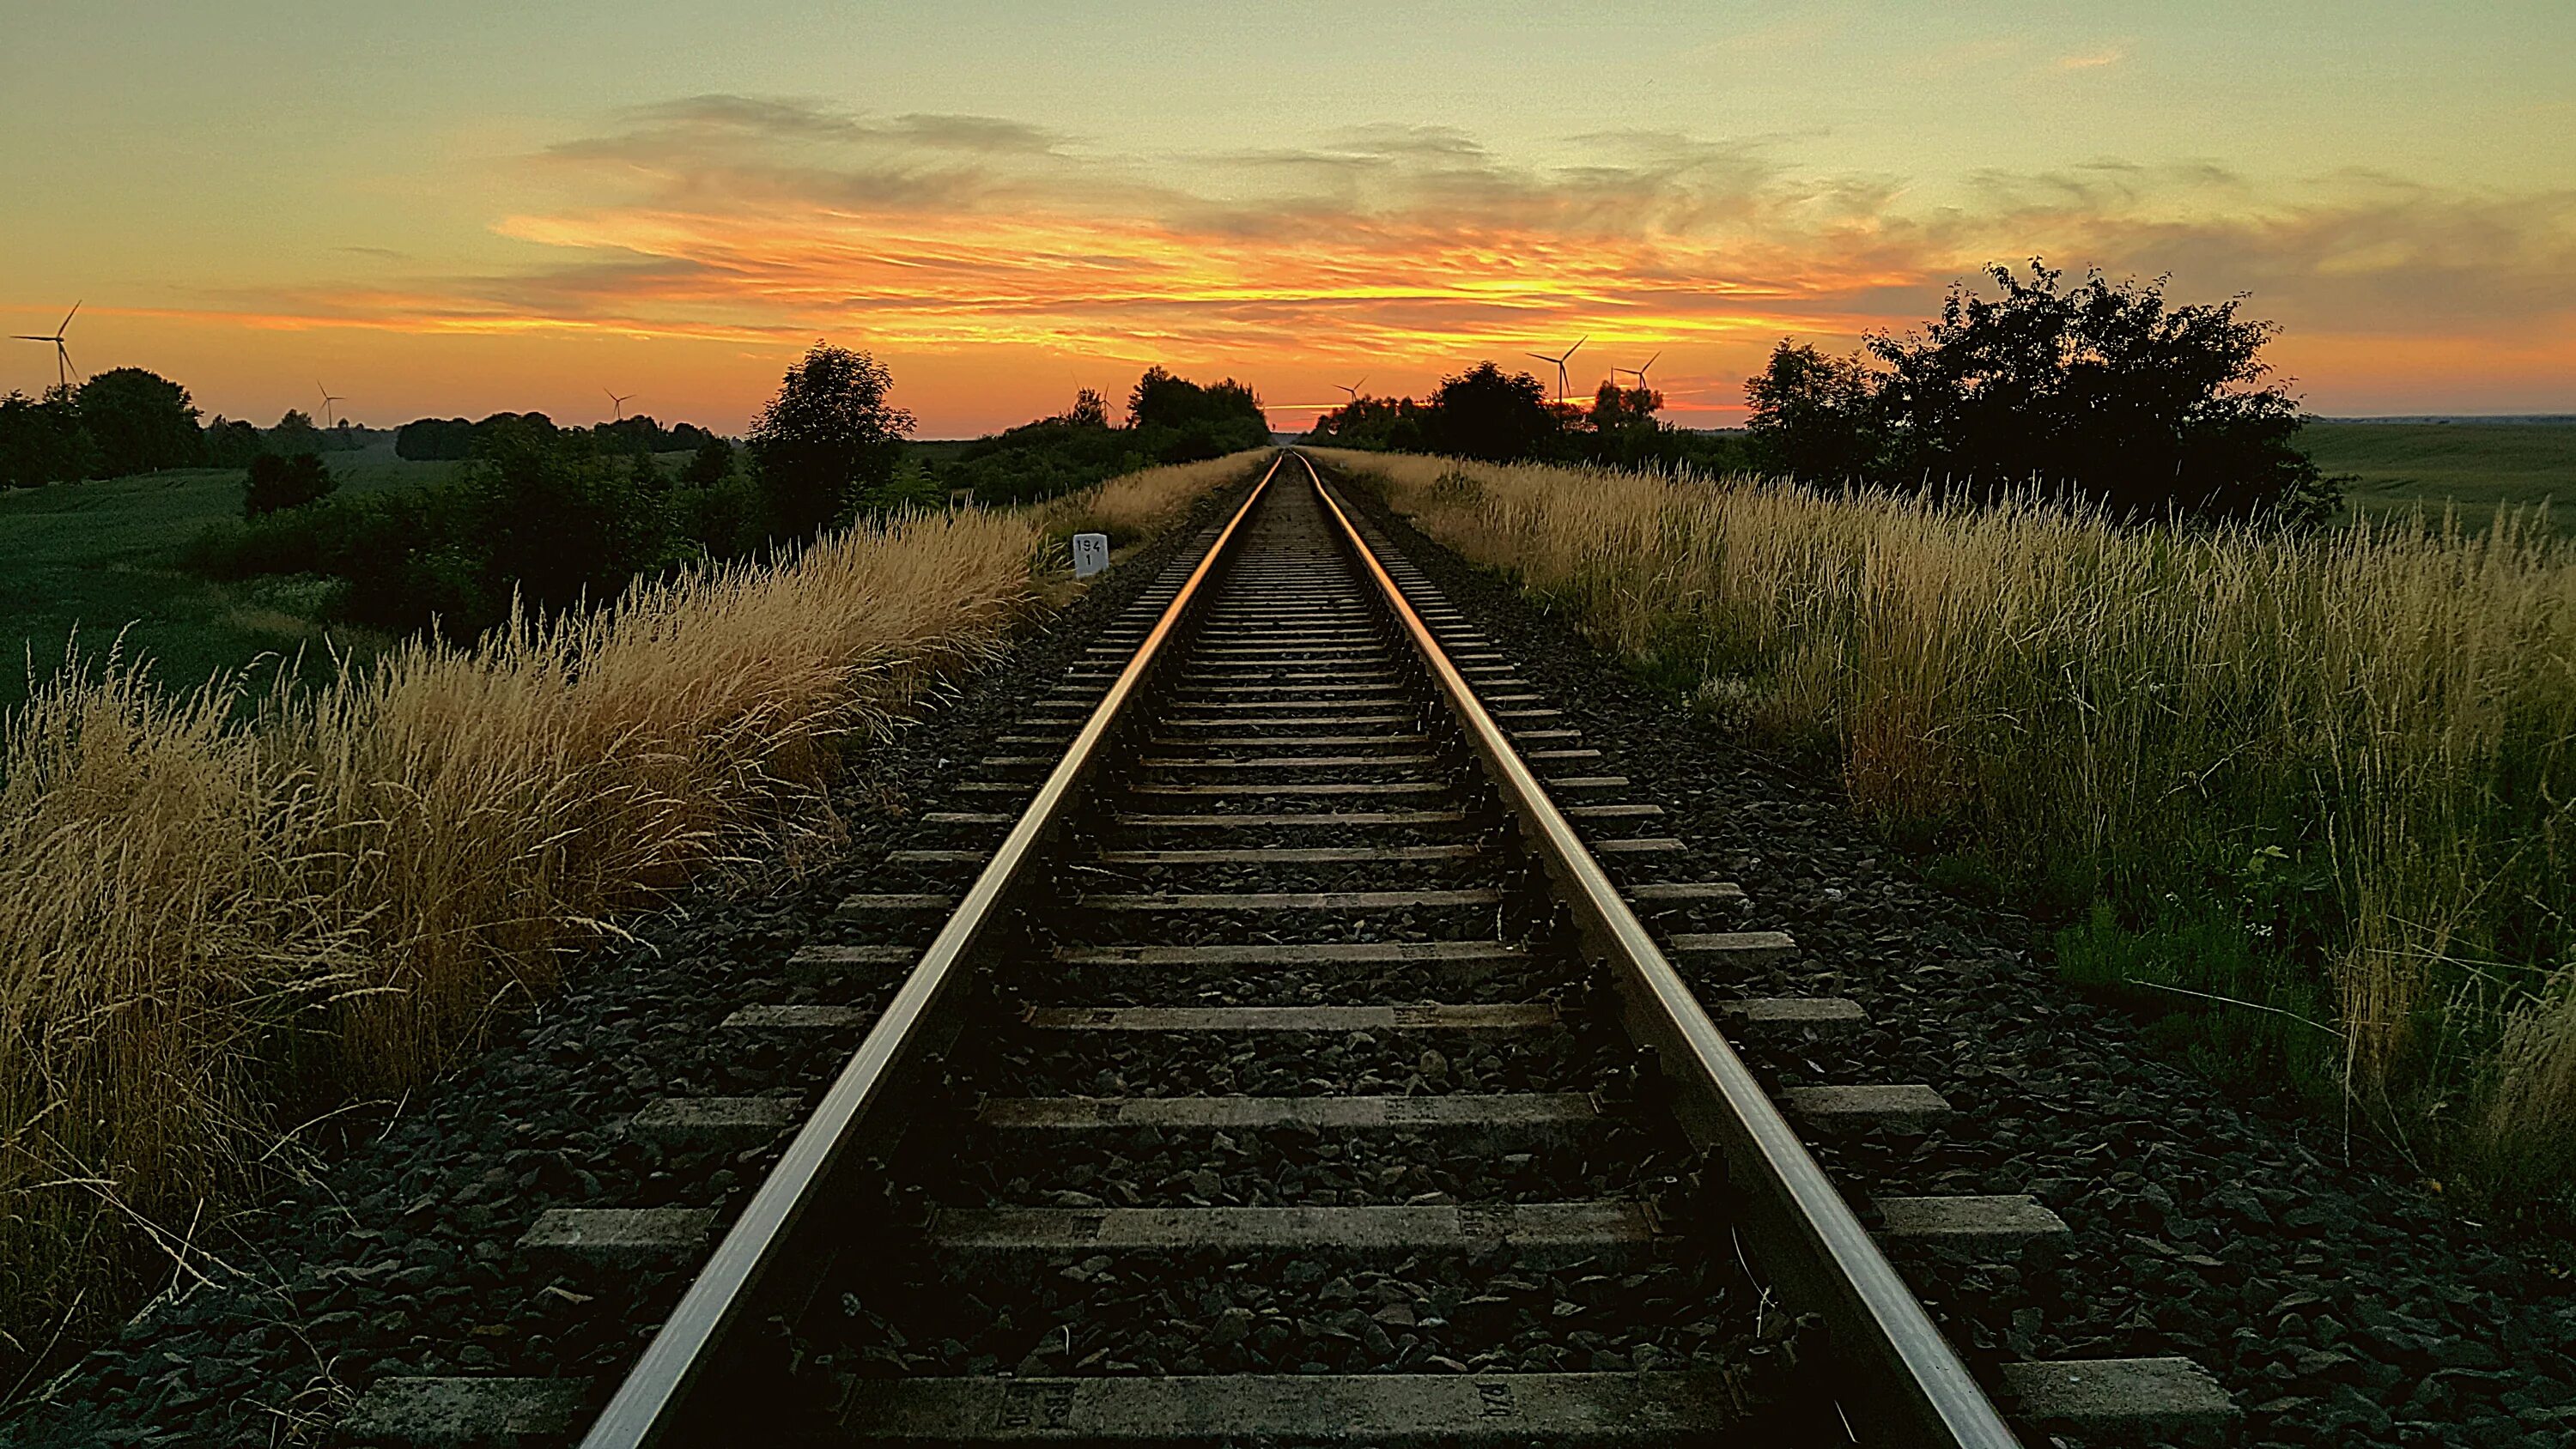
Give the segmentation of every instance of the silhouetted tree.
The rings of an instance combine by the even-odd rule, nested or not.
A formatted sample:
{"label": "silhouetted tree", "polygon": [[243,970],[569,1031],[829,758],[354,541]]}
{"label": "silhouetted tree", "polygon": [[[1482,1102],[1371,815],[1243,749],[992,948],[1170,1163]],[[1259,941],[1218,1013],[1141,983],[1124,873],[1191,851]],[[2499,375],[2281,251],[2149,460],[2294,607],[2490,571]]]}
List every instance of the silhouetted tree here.
{"label": "silhouetted tree", "polygon": [[48,390],[40,401],[14,391],[0,399],[0,487],[33,487],[60,481],[74,481],[103,475],[101,450],[83,426],[70,390],[59,387]]}
{"label": "silhouetted tree", "polygon": [[1813,346],[1784,339],[1775,346],[1764,372],[1745,381],[1749,411],[1747,449],[1757,470],[1829,484],[1865,479],[1878,471],[1883,450],[1875,376],[1860,355],[1832,358]]}
{"label": "silhouetted tree", "polygon": [[261,454],[249,460],[244,488],[244,518],[257,519],[278,511],[310,504],[336,491],[339,482],[319,455],[306,453],[293,455]]}
{"label": "silhouetted tree", "polygon": [[462,417],[449,419],[422,418],[402,425],[396,432],[395,450],[398,457],[408,460],[423,461],[462,459],[470,455],[473,425]]}
{"label": "silhouetted tree", "polygon": [[207,466],[222,468],[245,468],[264,451],[264,444],[259,428],[245,421],[229,420],[218,414],[205,428],[204,457]]}
{"label": "silhouetted tree", "polygon": [[884,365],[864,352],[817,343],[785,376],[781,388],[754,422],[748,441],[778,537],[810,537],[849,514],[864,490],[880,486],[889,478],[900,455],[901,440],[915,425],[911,414],[887,402],[892,379]]}
{"label": "silhouetted tree", "polygon": [[1107,428],[1110,424],[1107,414],[1105,397],[1095,389],[1083,388],[1078,390],[1075,403],[1060,419],[1069,426],[1085,428]]}
{"label": "silhouetted tree", "polygon": [[2320,519],[2334,506],[2334,488],[2293,442],[2302,422],[2297,403],[2258,356],[2278,326],[2238,316],[2243,294],[2216,305],[2168,305],[2165,278],[2111,285],[2096,271],[2079,287],[2061,289],[2062,273],[2033,260],[2027,281],[2000,265],[1985,272],[2001,293],[1991,299],[1955,283],[1934,320],[1903,336],[1876,333],[1865,341],[1871,363],[1826,359],[1783,343],[1763,377],[1747,381],[1756,437],[1767,453],[1782,460],[1866,453],[1854,473],[1897,486],[1945,486],[1985,492],[2031,484],[2093,499],[2124,515],[2269,516],[2303,523]]}
{"label": "silhouetted tree", "polygon": [[1548,405],[1545,387],[1528,373],[1507,374],[1489,360],[1456,375],[1444,377],[1429,403],[1423,424],[1430,451],[1490,461],[1516,461],[1553,456],[1563,427],[1562,415]]}
{"label": "silhouetted tree", "polygon": [[699,446],[680,474],[682,482],[701,486],[710,486],[722,481],[732,472],[734,452],[731,443],[720,437],[710,436]]}
{"label": "silhouetted tree", "polygon": [[289,408],[265,435],[266,450],[280,455],[317,454],[325,450],[326,443],[321,431],[306,412]]}
{"label": "silhouetted tree", "polygon": [[142,368],[120,368],[96,375],[77,386],[74,394],[80,423],[97,445],[103,474],[113,476],[198,464],[203,458],[203,439],[198,426],[198,414],[185,387]]}

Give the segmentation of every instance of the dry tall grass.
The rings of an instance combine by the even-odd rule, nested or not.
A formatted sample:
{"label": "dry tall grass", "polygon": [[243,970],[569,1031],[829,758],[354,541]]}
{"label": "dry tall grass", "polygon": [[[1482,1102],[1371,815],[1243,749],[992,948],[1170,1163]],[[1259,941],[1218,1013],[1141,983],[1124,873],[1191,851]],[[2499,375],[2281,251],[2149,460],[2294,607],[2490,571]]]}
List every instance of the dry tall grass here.
{"label": "dry tall grass", "polygon": [[1032,575],[1064,514],[1143,532],[1170,524],[1204,490],[1245,471],[1242,457],[1122,479],[1052,510],[911,517],[834,537],[779,565],[720,567],[638,586],[611,607],[502,631],[471,649],[415,641],[319,690],[281,689],[253,699],[243,678],[174,696],[137,660],[71,661],[0,735],[0,1329],[25,1353],[85,1295],[94,1316],[144,1264],[158,1265],[206,1202],[220,1201],[287,1125],[281,1115],[417,1082],[470,1040],[499,1005],[553,987],[571,952],[598,940],[609,919],[719,863],[825,823],[819,788],[839,752],[891,729],[926,681],[998,649],[1034,599]]}
{"label": "dry tall grass", "polygon": [[1970,833],[2090,871],[2089,886],[2121,899],[2197,889],[2209,866],[2277,844],[2329,877],[2334,929],[2323,953],[2351,1088],[2375,1094],[2395,1080],[2475,1098],[2483,1140],[2509,1157],[2564,1141],[2576,1126],[2576,981],[2546,977],[2574,946],[2565,926],[2576,903],[2576,551],[2522,518],[2467,536],[2434,522],[2372,523],[2302,539],[2244,527],[2202,534],[2126,527],[2040,503],[1972,510],[1883,495],[1821,495],[1790,486],[1327,452],[1333,463],[1384,479],[1392,502],[1437,539],[1562,601],[1606,644],[1696,686],[1700,700],[1755,727],[1833,741],[1857,807],[1908,831]]}

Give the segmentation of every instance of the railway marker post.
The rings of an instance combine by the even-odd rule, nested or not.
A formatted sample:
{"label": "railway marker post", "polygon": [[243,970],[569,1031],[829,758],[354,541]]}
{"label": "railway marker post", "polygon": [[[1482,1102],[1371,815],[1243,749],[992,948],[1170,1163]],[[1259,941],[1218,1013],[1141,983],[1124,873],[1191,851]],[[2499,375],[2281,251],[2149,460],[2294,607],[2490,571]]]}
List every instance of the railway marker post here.
{"label": "railway marker post", "polygon": [[1098,532],[1076,533],[1072,539],[1073,572],[1077,579],[1086,578],[1107,568],[1109,564],[1110,549],[1106,534]]}

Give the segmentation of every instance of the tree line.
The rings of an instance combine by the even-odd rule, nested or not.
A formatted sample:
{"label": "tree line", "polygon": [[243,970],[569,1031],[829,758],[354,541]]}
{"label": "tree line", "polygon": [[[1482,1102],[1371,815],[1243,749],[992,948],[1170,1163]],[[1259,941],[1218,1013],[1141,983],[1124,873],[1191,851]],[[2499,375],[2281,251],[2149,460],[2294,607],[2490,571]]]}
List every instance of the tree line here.
{"label": "tree line", "polygon": [[0,399],[0,488],[36,487],[184,467],[244,467],[262,455],[294,456],[363,449],[383,435],[343,420],[331,429],[318,428],[308,414],[291,409],[269,430],[218,415],[200,428],[200,413],[185,386],[145,369],[126,367],[98,374],[75,386],[56,386],[34,400],[15,390]]}
{"label": "tree line", "polygon": [[1111,421],[1107,398],[1094,389],[1080,389],[1070,410],[975,440],[927,471],[934,482],[991,504],[1016,504],[1057,496],[1147,466],[1198,461],[1268,444],[1270,427],[1257,393],[1231,378],[1203,387],[1155,365],[1142,374],[1127,396],[1123,424]]}
{"label": "tree line", "polygon": [[[466,465],[450,480],[419,487],[341,495],[318,458],[263,459],[246,478],[243,523],[209,531],[191,548],[191,565],[214,578],[297,575],[329,580],[328,614],[393,633],[432,628],[461,641],[505,620],[514,604],[541,613],[612,597],[635,579],[673,568],[789,548],[866,515],[945,500],[962,487],[984,502],[1015,503],[1050,496],[1147,463],[1191,460],[1262,445],[1270,435],[1256,395],[1232,380],[1204,387],[1153,367],[1130,392],[1124,424],[1111,424],[1105,399],[1086,391],[1070,412],[968,444],[944,465],[906,458],[914,417],[892,404],[890,371],[866,352],[818,344],[789,369],[741,445],[686,424],[665,431],[648,418],[586,429],[559,429],[541,414],[502,414],[463,426]],[[419,448],[451,448],[459,425],[430,418],[401,430]],[[665,443],[696,438],[695,450],[675,469],[656,456]]]}
{"label": "tree line", "polygon": [[[475,457],[477,446],[503,431],[524,423],[551,430],[556,426],[546,414],[499,412],[480,420],[423,418],[402,425],[395,433],[395,453],[403,459],[418,461],[456,461]],[[667,429],[648,414],[593,425],[590,431],[620,449],[663,453],[698,450],[717,434],[686,421]]]}
{"label": "tree line", "polygon": [[1308,435],[1317,444],[1381,451],[1426,452],[1497,462],[1593,463],[1621,467],[1691,467],[1714,472],[1744,465],[1741,445],[1736,439],[1678,428],[1660,417],[1665,397],[1651,388],[1623,388],[1605,381],[1588,403],[1550,403],[1543,382],[1524,371],[1509,373],[1488,360],[1443,378],[1428,398],[1360,396],[1320,417]]}
{"label": "tree line", "polygon": [[1443,453],[1496,461],[1587,461],[1623,466],[1739,467],[1827,486],[1875,486],[1983,499],[2022,489],[2092,503],[2123,517],[2259,518],[2310,525],[2333,512],[2338,489],[2294,443],[2303,419],[2295,398],[2259,355],[2279,328],[2241,315],[2242,294],[2220,304],[2178,305],[2167,300],[2167,278],[2113,285],[2096,271],[2076,286],[2034,259],[2026,277],[2000,265],[1985,270],[1996,296],[1954,283],[1935,318],[1905,333],[1873,332],[1847,357],[1784,337],[1745,388],[1750,422],[1740,442],[1681,433],[1660,421],[1661,394],[1604,384],[1588,406],[1549,405],[1539,380],[1485,363],[1445,379],[1427,401],[1363,397],[1322,417],[1310,437],[1336,446]]}

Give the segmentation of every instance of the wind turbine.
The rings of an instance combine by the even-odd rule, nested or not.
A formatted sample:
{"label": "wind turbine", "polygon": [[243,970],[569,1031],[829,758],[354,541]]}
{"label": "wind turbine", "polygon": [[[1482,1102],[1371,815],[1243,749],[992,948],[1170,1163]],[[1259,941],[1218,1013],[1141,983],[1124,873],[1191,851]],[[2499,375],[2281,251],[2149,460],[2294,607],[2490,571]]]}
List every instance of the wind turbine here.
{"label": "wind turbine", "polygon": [[1559,405],[1564,402],[1567,389],[1567,378],[1566,363],[1588,340],[1588,334],[1563,354],[1554,356],[1532,352],[1524,354],[1539,360],[1551,363],[1557,368],[1559,379],[1557,398]]}
{"label": "wind turbine", "polygon": [[1645,364],[1635,369],[1613,368],[1614,373],[1625,373],[1636,378],[1638,391],[1647,391],[1647,373],[1660,357],[1660,350]]}
{"label": "wind turbine", "polygon": [[68,377],[74,370],[69,361],[64,339],[69,324],[82,302],[76,300],[75,306],[65,317],[53,335],[35,335],[23,334],[13,335],[13,340],[31,340],[51,342],[56,349],[58,362],[58,388],[65,388],[68,384]]}
{"label": "wind turbine", "polygon": [[346,399],[329,393],[317,379],[317,392],[321,395],[325,410],[325,430],[336,428],[336,418],[333,412],[333,405]]}
{"label": "wind turbine", "polygon": [[621,422],[624,416],[623,411],[623,403],[630,400],[636,395],[630,394],[621,396],[616,394],[611,390],[603,387],[603,392],[610,396],[616,412],[616,419]]}
{"label": "wind turbine", "polygon": [[1334,385],[1337,389],[1345,392],[1352,403],[1356,402],[1359,387],[1365,385],[1366,375],[1362,375],[1353,385]]}

